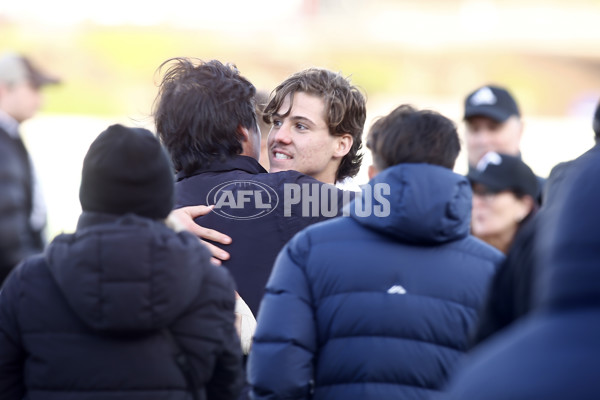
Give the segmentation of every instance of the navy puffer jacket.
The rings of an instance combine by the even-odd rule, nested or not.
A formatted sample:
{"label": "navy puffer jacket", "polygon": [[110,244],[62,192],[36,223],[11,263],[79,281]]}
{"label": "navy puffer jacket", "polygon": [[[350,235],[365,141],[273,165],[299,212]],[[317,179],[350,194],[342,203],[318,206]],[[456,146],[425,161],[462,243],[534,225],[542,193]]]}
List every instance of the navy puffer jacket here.
{"label": "navy puffer jacket", "polygon": [[[426,399],[439,390],[468,346],[468,336],[474,325],[490,279],[503,258],[500,252],[469,235],[471,191],[467,180],[445,168],[422,164],[402,164],[385,170],[375,177],[363,192],[362,200],[350,204],[350,218],[342,217],[307,228],[296,236],[280,253],[269,281],[258,318],[258,325],[250,358],[249,377],[255,399]],[[370,197],[369,191],[379,194]]]}
{"label": "navy puffer jacket", "polygon": [[192,235],[186,232],[176,233],[159,222],[131,215],[119,217],[84,212],[80,219],[76,233],[59,236],[49,245],[45,254],[28,259],[13,271],[0,293],[0,398],[4,400],[31,399],[58,400],[117,399],[191,399],[186,380],[174,356],[179,351],[186,353],[196,373],[201,399],[235,399],[241,387],[241,353],[234,325],[234,284],[227,271],[210,264],[208,250]]}

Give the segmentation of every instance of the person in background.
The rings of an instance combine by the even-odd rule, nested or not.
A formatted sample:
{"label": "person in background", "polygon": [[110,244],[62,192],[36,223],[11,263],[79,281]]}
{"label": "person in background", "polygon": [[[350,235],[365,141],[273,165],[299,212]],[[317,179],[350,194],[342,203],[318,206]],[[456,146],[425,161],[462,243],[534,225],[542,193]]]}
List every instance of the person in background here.
{"label": "person in background", "polygon": [[[552,201],[552,206],[554,203],[554,199],[559,197],[562,190],[562,185],[568,182],[569,171],[571,166],[575,163],[577,159],[559,163],[553,167],[548,177],[547,184],[544,188],[544,198]],[[600,100],[599,100],[594,111],[592,118],[592,128],[594,135],[594,145],[592,148],[596,147],[600,142]]]}
{"label": "person in background", "polygon": [[350,206],[350,215],[313,225],[298,233],[280,252],[267,286],[249,359],[248,375],[254,399],[431,399],[437,394],[468,347],[469,335],[477,320],[477,310],[483,302],[488,284],[504,255],[470,234],[471,189],[466,178],[452,172],[461,145],[453,122],[436,112],[417,110],[404,104],[375,123],[369,133],[367,144],[373,155],[373,165],[369,168],[370,182]]}
{"label": "person in background", "polygon": [[[506,260],[495,277],[490,290],[489,297],[480,319],[480,324],[473,337],[473,345],[478,345],[530,313],[533,307],[533,289],[535,278],[546,267],[538,262],[539,257],[536,253],[535,248],[536,239],[542,232],[553,229],[548,223],[557,212],[559,206],[566,187],[571,180],[570,173],[577,162],[577,159],[557,164],[552,170],[544,187],[544,202],[538,212],[526,223],[519,230],[515,236]],[[593,152],[598,145],[600,136],[600,101],[592,119],[592,126],[594,133],[595,145],[589,152]]]}
{"label": "person in background", "polygon": [[471,168],[467,176],[472,186],[473,197],[472,221],[471,226],[473,235],[490,244],[506,254],[508,251],[519,228],[529,220],[538,208],[535,199],[540,195],[536,177],[529,167],[518,157],[490,152],[482,157],[475,168]]}
{"label": "person in background", "polygon": [[[600,285],[600,213],[596,211],[600,200],[600,186],[597,179],[600,174],[600,147],[596,145],[569,166],[568,179],[564,180],[552,212],[544,214],[543,225],[536,230],[535,251],[539,265],[533,291],[533,307],[528,315],[477,347],[453,377],[448,388],[447,400],[479,399],[494,400],[507,400],[543,399],[548,400],[568,399],[591,400],[600,398],[600,386],[596,374],[600,367]],[[546,212],[543,207],[538,216]]]}
{"label": "person in background", "polygon": [[476,168],[472,168],[468,174],[473,190],[472,231],[473,235],[496,247],[508,256],[500,267],[491,284],[489,293],[484,306],[480,312],[479,323],[473,334],[472,346],[477,345],[509,325],[517,319],[528,313],[531,307],[531,288],[534,277],[535,261],[532,249],[538,209],[537,203],[534,199],[538,198],[538,181],[532,170],[518,157],[489,151],[479,162]]}
{"label": "person in background", "polygon": [[[524,126],[520,109],[514,97],[506,88],[496,85],[487,85],[476,89],[465,98],[464,105],[465,136],[467,148],[467,156],[469,169],[475,168],[483,156],[491,151],[514,156],[521,157],[521,142]],[[543,188],[546,179],[537,177],[539,187]],[[542,202],[541,189],[537,199],[538,205]]]}
{"label": "person in background", "polygon": [[45,240],[43,233],[46,223],[46,208],[42,192],[35,173],[32,161],[20,135],[19,128],[21,123],[33,117],[42,106],[42,90],[45,86],[59,83],[59,80],[46,74],[33,64],[29,58],[16,53],[5,53],[0,56],[0,225],[0,285],[14,266],[27,256],[43,251]]}
{"label": "person in background", "polygon": [[234,325],[235,286],[227,270],[211,264],[209,251],[191,233],[174,231],[165,224],[174,202],[174,177],[168,156],[152,132],[143,129],[112,125],[97,137],[91,145],[83,162],[80,196],[82,211],[75,233],[58,235],[47,247],[45,253],[29,257],[11,272],[0,294],[0,396],[3,400],[32,399],[194,399],[236,399],[242,386],[242,356]]}

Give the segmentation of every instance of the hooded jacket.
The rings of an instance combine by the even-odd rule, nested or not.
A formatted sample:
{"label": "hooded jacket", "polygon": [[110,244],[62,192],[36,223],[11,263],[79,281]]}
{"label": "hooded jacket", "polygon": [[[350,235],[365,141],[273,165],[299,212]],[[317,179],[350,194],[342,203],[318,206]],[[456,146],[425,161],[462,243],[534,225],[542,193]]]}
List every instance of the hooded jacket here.
{"label": "hooded jacket", "polygon": [[234,327],[234,284],[226,270],[211,265],[208,250],[192,235],[186,232],[176,233],[162,223],[130,214],[121,217],[84,212],[80,218],[76,233],[59,235],[48,247],[45,254],[30,258],[13,271],[0,294],[0,399],[26,399],[192,399],[186,379],[174,357],[181,351],[187,355],[199,383],[201,399],[235,399],[241,386],[241,353]]}
{"label": "hooded jacket", "polygon": [[508,399],[512,400],[537,399],[551,400],[566,399],[591,400],[600,398],[600,382],[597,377],[600,366],[600,269],[600,213],[596,212],[600,198],[600,187],[597,182],[600,171],[600,146],[596,146],[569,165],[568,179],[561,183],[560,198],[553,198],[553,208],[542,208],[539,215],[542,223],[536,235],[536,254],[539,258],[536,278],[535,305],[529,316],[495,336],[478,348],[452,380],[447,399]]}
{"label": "hooded jacket", "polygon": [[426,399],[440,389],[450,372],[467,348],[469,332],[473,327],[489,281],[503,257],[501,253],[469,234],[471,191],[467,180],[445,168],[424,164],[402,164],[387,169],[376,176],[363,191],[363,196],[349,205],[349,218],[343,217],[309,227],[297,235],[280,253],[269,281],[258,318],[258,324],[249,363],[249,378],[255,399]]}

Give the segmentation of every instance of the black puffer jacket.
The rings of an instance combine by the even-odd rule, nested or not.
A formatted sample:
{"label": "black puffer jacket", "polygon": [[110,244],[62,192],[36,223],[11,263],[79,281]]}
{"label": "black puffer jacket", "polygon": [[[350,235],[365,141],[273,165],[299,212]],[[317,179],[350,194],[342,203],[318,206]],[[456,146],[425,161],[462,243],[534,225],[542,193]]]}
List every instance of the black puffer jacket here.
{"label": "black puffer jacket", "polygon": [[600,146],[597,145],[572,163],[560,185],[560,191],[552,191],[552,207],[541,211],[535,239],[535,255],[537,259],[532,296],[534,306],[528,315],[488,340],[475,350],[454,377],[445,400],[483,399],[488,400],[528,400],[532,399],[559,400],[567,399],[596,400],[600,398],[600,382],[597,377],[600,366],[600,275],[600,214],[597,210],[600,199],[600,186],[597,182],[600,174]]}
{"label": "black puffer jacket", "polygon": [[85,213],[81,216],[76,233],[57,237],[42,255],[30,258],[13,271],[0,294],[0,398],[6,400],[27,398],[48,400],[61,399],[191,399],[186,380],[174,357],[179,347],[187,354],[201,387],[200,399],[234,399],[238,395],[242,380],[240,345],[234,327],[234,284],[227,271],[210,264],[208,251],[189,233],[175,233],[162,223],[131,215],[120,217]]}

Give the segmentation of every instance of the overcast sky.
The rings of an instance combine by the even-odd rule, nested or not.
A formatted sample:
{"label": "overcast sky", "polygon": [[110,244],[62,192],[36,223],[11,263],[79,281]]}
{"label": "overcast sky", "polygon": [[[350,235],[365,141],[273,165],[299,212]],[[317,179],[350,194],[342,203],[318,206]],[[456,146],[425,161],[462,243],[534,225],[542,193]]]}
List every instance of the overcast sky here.
{"label": "overcast sky", "polygon": [[100,2],[87,2],[68,0],[29,0],[11,1],[7,0],[0,3],[0,14],[13,19],[33,19],[49,24],[63,25],[81,22],[88,20],[103,24],[119,24],[150,25],[167,22],[195,25],[201,22],[205,24],[220,24],[254,20],[258,23],[264,23],[274,18],[291,15],[300,9],[303,0],[253,0],[249,1],[229,0],[165,0],[161,1],[153,0],[104,0]]}
{"label": "overcast sky", "polygon": [[[539,45],[559,48],[563,51],[589,52],[591,47],[597,53],[600,36],[600,0],[541,1],[537,0],[473,0],[435,1],[287,0],[106,0],[100,2],[87,2],[68,0],[0,0],[0,15],[16,21],[34,21],[38,24],[65,27],[85,21],[106,25],[145,25],[168,24],[181,27],[220,30],[235,32],[267,31],[274,35],[303,34],[295,23],[302,22],[308,8],[319,9],[318,28],[320,32],[333,26],[336,33],[355,40],[404,43],[421,48],[436,48],[459,43],[474,44],[481,43],[528,47],[535,51]],[[310,25],[304,25],[304,29],[314,32]]]}

